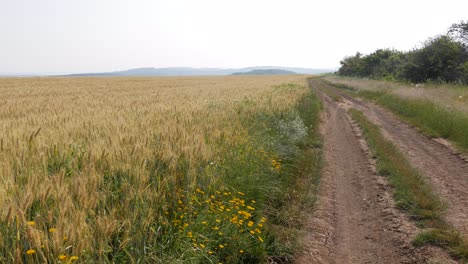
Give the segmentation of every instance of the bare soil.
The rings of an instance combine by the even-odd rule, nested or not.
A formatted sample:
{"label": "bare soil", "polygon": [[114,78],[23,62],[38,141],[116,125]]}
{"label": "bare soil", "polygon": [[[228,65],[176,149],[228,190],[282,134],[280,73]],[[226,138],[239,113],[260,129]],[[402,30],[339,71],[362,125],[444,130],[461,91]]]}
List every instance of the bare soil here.
{"label": "bare soil", "polygon": [[[317,206],[308,221],[304,241],[304,250],[297,258],[298,263],[435,263],[456,263],[450,259],[446,253],[440,249],[432,247],[414,248],[411,243],[412,239],[420,231],[409,218],[395,207],[392,197],[392,189],[387,183],[384,177],[378,176],[375,169],[375,162],[372,158],[358,128],[347,115],[347,109],[353,106],[369,115],[365,102],[359,102],[346,98],[341,102],[334,101],[328,96],[320,91],[319,87],[327,84],[311,78],[310,84],[318,93],[324,104],[325,109],[321,128],[324,139],[324,156],[326,164],[324,169]],[[390,121],[401,122],[394,118]],[[375,111],[370,111],[373,116]]]}

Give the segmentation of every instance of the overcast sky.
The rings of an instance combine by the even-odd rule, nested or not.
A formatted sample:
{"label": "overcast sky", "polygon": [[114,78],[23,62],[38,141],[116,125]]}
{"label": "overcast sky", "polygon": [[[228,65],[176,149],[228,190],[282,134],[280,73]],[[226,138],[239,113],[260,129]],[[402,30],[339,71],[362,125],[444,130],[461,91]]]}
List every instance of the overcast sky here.
{"label": "overcast sky", "polygon": [[380,48],[412,49],[430,37],[444,33],[452,23],[468,19],[468,0],[425,1],[419,0],[394,0],[390,1],[368,0],[325,0],[321,1],[303,0],[276,1],[272,0],[102,0],[0,0],[0,73],[65,73],[109,71],[140,67],[239,67],[265,65],[319,68],[338,68],[340,59],[355,52],[368,53]]}

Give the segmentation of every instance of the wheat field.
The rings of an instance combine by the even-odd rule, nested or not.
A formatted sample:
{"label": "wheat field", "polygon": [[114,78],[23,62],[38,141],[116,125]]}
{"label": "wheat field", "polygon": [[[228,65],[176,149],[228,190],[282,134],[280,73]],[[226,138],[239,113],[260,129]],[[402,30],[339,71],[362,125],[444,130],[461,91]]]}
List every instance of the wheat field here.
{"label": "wheat field", "polygon": [[261,142],[253,137],[257,128],[272,117],[279,119],[298,123],[291,110],[307,92],[305,76],[233,77],[95,78],[0,78],[0,209],[0,262],[10,263],[132,262],[136,263],[197,262],[212,261],[235,262],[261,256],[265,250],[265,240],[268,236],[267,219],[262,206],[266,190],[257,187],[263,175],[281,175],[283,155],[267,140]]}

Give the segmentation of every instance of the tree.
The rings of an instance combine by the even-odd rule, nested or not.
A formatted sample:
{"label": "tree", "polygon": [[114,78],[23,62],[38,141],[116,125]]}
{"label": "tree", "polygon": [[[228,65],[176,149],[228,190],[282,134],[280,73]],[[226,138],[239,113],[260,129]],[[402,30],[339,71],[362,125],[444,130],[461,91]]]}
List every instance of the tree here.
{"label": "tree", "polygon": [[467,22],[461,21],[461,22],[457,24],[453,24],[450,28],[447,34],[456,40],[462,43],[465,47],[466,49],[468,46],[468,20]]}
{"label": "tree", "polygon": [[387,49],[379,49],[372,53],[364,56],[358,52],[355,56],[347,57],[340,61],[341,65],[338,74],[346,76],[407,80],[413,82],[435,81],[468,83],[468,22],[461,22],[457,24],[453,24],[446,35],[437,36],[426,41],[423,47],[407,52],[403,52]]}
{"label": "tree", "polygon": [[407,71],[405,75],[406,79],[416,82],[430,81],[439,81],[454,82],[461,78],[463,74],[461,70],[460,66],[466,62],[468,58],[468,54],[461,43],[455,41],[449,36],[443,35],[438,37],[428,40],[422,48],[413,52],[411,56],[409,56],[409,62],[406,67]]}
{"label": "tree", "polygon": [[362,58],[362,71],[363,75],[368,76],[372,78],[388,78],[392,79],[396,76],[398,67],[401,63],[402,53],[394,50],[386,49],[379,49],[374,52]]}
{"label": "tree", "polygon": [[339,75],[348,76],[360,76],[360,71],[361,57],[361,53],[357,52],[355,56],[346,57],[342,60],[340,62],[341,66],[338,72]]}

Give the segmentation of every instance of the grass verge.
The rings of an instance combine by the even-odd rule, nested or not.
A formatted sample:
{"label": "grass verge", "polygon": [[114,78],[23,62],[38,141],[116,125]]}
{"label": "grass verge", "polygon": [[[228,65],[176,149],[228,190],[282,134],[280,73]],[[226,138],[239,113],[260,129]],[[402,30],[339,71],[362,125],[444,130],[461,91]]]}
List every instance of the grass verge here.
{"label": "grass verge", "polygon": [[349,92],[349,94],[361,97],[373,101],[397,114],[405,120],[419,128],[425,134],[431,137],[439,137],[447,139],[455,143],[458,148],[463,152],[468,152],[468,116],[461,112],[452,110],[438,105],[430,101],[422,100],[407,99],[381,91],[360,90],[343,84],[336,84],[328,82],[331,85]]}
{"label": "grass verge", "polygon": [[[270,235],[267,242],[267,254],[270,262],[276,262],[283,263],[292,262],[294,254],[300,247],[300,234],[307,214],[315,203],[322,165],[322,141],[319,130],[320,113],[322,106],[316,95],[310,90],[309,94],[299,101],[295,110],[294,117],[282,116],[281,120],[290,120],[285,122],[275,118],[263,123],[266,127],[275,129],[254,129],[254,131],[265,131],[255,137],[264,142],[276,149],[276,153],[283,157],[282,161],[282,176],[274,180],[276,189],[270,189],[263,212],[268,219]],[[261,120],[265,120],[264,116],[258,118],[256,124],[262,124]],[[299,138],[301,134],[306,135],[299,143],[295,139]],[[266,185],[273,185],[270,180]],[[295,140],[295,144],[287,143]]]}
{"label": "grass verge", "polygon": [[372,123],[364,117],[363,113],[351,108],[350,113],[352,117],[360,126],[373,154],[377,160],[377,168],[379,175],[387,177],[390,183],[394,188],[394,198],[398,207],[408,213],[421,227],[430,228],[430,230],[419,234],[414,240],[414,244],[418,246],[429,244],[440,246],[448,249],[452,255],[465,261],[468,261],[468,243],[461,238],[459,233],[451,228],[442,218],[443,214],[443,207],[441,202],[428,185],[420,174],[409,162],[399,150],[389,141],[385,139],[376,125]]}

